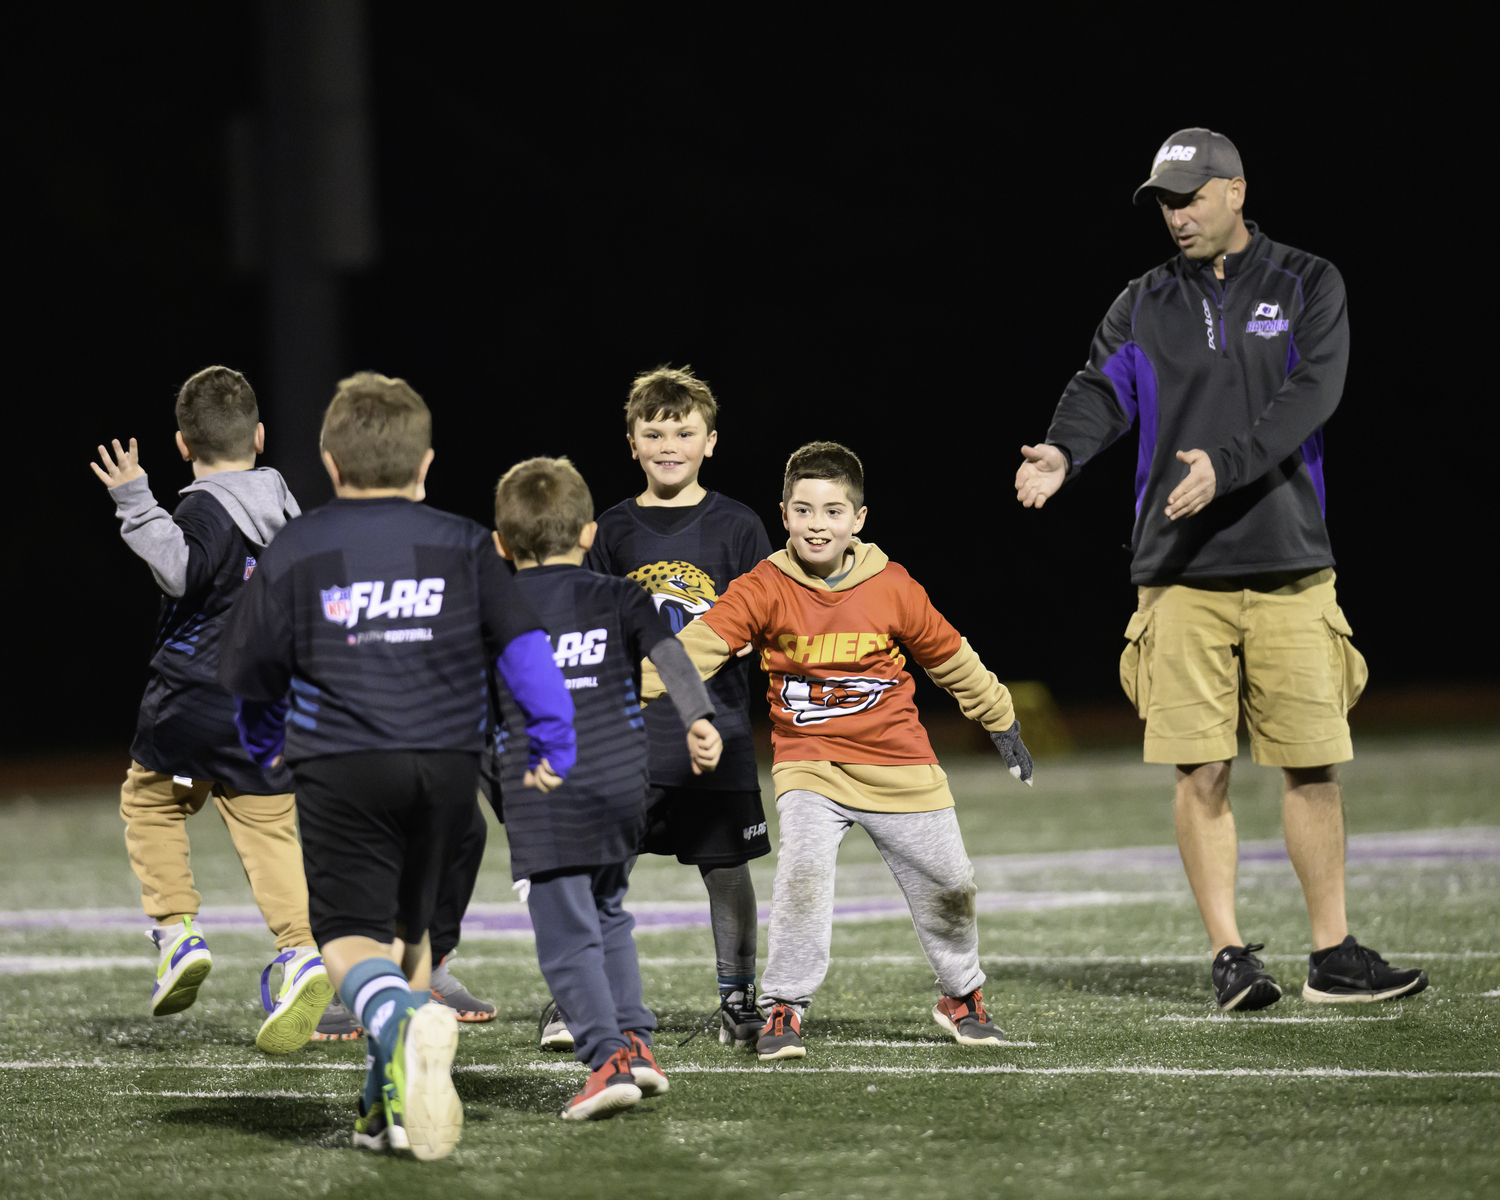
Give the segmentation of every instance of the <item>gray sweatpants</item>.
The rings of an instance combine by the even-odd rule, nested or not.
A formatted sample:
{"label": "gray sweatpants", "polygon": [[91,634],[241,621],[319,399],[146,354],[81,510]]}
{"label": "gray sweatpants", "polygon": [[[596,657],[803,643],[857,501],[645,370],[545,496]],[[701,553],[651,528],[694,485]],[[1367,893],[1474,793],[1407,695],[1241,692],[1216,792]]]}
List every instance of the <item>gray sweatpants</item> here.
{"label": "gray sweatpants", "polygon": [[769,924],[769,951],[760,993],[768,1002],[788,1004],[803,1013],[827,974],[831,945],[836,857],[842,840],[852,825],[859,824],[869,834],[904,893],[922,947],[945,996],[962,997],[981,985],[985,978],[979,964],[973,868],[966,856],[954,809],[911,813],[884,813],[849,809],[812,790],[792,790],[779,797],[780,842]]}

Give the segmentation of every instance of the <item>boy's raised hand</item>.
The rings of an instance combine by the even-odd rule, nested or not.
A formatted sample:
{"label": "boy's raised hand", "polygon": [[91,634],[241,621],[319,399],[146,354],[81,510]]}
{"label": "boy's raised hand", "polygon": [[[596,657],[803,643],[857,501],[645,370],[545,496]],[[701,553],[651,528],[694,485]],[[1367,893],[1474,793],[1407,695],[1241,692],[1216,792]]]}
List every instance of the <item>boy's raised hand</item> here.
{"label": "boy's raised hand", "polygon": [[89,463],[96,476],[109,488],[117,487],[146,474],[139,464],[137,440],[131,437],[128,451],[124,449],[118,439],[113,439],[113,457],[102,443],[97,448],[103,467],[96,463]]}
{"label": "boy's raised hand", "polygon": [[723,745],[721,736],[711,721],[706,718],[699,718],[688,728],[687,739],[692,768],[695,775],[701,775],[716,768],[720,759]]}

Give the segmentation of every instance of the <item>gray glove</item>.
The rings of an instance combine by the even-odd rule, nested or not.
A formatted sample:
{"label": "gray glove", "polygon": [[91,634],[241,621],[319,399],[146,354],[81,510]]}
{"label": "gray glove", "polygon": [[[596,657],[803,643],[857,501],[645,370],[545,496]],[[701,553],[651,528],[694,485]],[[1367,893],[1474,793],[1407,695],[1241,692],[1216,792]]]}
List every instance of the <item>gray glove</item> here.
{"label": "gray glove", "polygon": [[1033,766],[1032,757],[1021,739],[1021,725],[1018,718],[1009,729],[1002,732],[991,731],[990,735],[997,749],[1008,766],[1010,773],[1028,786],[1032,786]]}

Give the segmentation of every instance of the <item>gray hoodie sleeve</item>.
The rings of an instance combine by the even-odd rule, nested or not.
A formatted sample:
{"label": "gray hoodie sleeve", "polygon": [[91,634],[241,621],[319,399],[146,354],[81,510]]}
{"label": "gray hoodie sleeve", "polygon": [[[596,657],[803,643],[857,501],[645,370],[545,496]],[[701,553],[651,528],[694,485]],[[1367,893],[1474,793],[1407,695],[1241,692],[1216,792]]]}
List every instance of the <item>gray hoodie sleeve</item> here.
{"label": "gray hoodie sleeve", "polygon": [[669,697],[686,727],[701,718],[712,718],[717,712],[698,671],[677,637],[668,636],[652,647],[647,656],[657,671]]}
{"label": "gray hoodie sleeve", "polygon": [[125,542],[150,568],[159,586],[168,595],[178,599],[185,594],[189,551],[184,533],[168,512],[155,502],[146,474],[108,490],[116,505],[116,515],[122,522],[121,534]]}

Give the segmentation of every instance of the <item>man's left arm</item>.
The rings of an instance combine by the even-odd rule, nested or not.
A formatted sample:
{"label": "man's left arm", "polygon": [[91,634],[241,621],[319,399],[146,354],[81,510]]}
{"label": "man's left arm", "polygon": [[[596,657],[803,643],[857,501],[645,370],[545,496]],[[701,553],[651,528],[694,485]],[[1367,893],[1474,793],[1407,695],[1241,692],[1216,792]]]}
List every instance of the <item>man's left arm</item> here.
{"label": "man's left arm", "polygon": [[1349,340],[1346,294],[1342,278],[1331,264],[1314,280],[1307,281],[1306,303],[1289,335],[1298,358],[1286,379],[1250,428],[1217,448],[1178,451],[1177,458],[1189,466],[1189,475],[1169,496],[1167,515],[1175,520],[1202,510],[1211,500],[1252,483],[1292,454],[1330,418],[1340,402],[1348,364]]}

